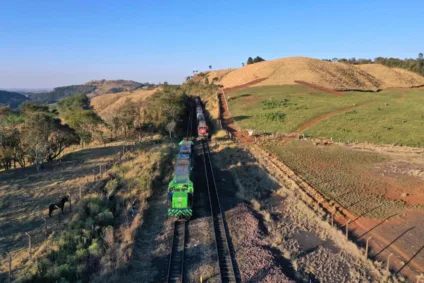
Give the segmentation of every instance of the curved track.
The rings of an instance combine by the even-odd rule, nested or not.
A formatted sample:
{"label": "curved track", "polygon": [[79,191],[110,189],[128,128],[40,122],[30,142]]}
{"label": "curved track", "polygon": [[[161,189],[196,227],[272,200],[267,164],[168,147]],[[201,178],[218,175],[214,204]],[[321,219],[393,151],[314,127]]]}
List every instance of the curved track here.
{"label": "curved track", "polygon": [[207,183],[210,205],[212,216],[216,247],[218,258],[221,282],[240,282],[238,273],[233,262],[234,259],[231,254],[229,238],[228,232],[225,226],[225,220],[222,212],[217,189],[210,156],[209,146],[207,141],[202,141],[204,165]]}

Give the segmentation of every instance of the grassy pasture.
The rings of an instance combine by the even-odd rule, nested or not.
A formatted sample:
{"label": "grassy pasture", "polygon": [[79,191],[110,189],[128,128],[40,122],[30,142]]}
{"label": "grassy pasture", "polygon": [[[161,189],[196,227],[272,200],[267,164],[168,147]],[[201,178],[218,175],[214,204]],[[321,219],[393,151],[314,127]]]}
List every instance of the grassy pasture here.
{"label": "grassy pasture", "polygon": [[[378,174],[373,173],[376,165],[389,160],[385,155],[375,153],[365,152],[334,146],[314,146],[312,143],[304,141],[292,141],[284,146],[278,143],[271,142],[264,145],[265,148],[275,154],[294,171],[316,188],[327,197],[335,200],[355,215],[361,215],[365,213],[367,217],[374,218],[382,218],[387,217],[396,212],[406,209],[423,209],[424,206],[414,205],[409,205],[402,200],[398,199],[396,200],[385,197],[390,183]],[[409,185],[402,180],[397,180],[398,184],[402,186],[407,190]]]}
{"label": "grassy pasture", "polygon": [[322,120],[304,131],[310,136],[317,137],[332,137],[342,141],[357,140],[383,144],[402,144],[412,146],[424,146],[424,136],[420,133],[424,128],[424,99],[424,91],[416,89],[404,90],[387,90],[377,93],[355,92],[346,92],[343,96],[339,96],[299,85],[289,85],[285,86],[265,86],[239,90],[227,94],[232,115],[242,129],[254,129],[258,132],[273,133],[277,132],[284,133],[295,132],[298,128],[306,123],[329,113],[350,107],[352,108]]}
{"label": "grassy pasture", "polygon": [[380,94],[377,102],[372,104],[364,105],[354,110],[333,116],[308,129],[308,134],[317,137],[333,137],[334,139],[343,141],[354,140],[365,141],[378,144],[389,144],[404,145],[420,147],[424,146],[424,90],[395,90],[393,91],[385,91]]}

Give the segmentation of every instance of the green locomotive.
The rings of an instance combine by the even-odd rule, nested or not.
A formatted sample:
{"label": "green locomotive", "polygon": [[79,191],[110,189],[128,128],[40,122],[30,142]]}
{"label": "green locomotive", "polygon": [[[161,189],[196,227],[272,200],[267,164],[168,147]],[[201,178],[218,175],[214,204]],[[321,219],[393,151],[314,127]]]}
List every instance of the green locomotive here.
{"label": "green locomotive", "polygon": [[174,176],[168,187],[168,216],[185,219],[189,219],[192,214],[193,196],[194,190],[192,178],[194,165],[193,141],[183,141],[182,140],[179,145],[179,151],[175,167]]}

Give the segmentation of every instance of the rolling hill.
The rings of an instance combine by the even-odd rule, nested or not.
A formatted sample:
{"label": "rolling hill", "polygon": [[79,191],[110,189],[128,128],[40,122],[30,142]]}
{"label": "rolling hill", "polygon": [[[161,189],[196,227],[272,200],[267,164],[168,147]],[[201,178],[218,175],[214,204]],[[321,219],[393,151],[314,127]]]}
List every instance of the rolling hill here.
{"label": "rolling hill", "polygon": [[127,91],[133,91],[140,88],[147,86],[149,87],[153,85],[146,83],[139,83],[134,81],[128,80],[94,80],[86,83],[82,85],[76,85],[66,86],[54,88],[54,90],[47,92],[32,93],[28,93],[28,96],[33,102],[46,104],[55,103],[60,100],[66,97],[76,94],[85,94],[90,97],[94,97],[99,96],[106,94],[113,93],[117,93]]}
{"label": "rolling hill", "polygon": [[379,64],[364,64],[356,66],[359,68],[380,80],[382,88],[405,87],[405,88],[412,87],[418,87],[424,85],[424,77],[418,74],[404,69],[396,68],[392,68]]}
{"label": "rolling hill", "polygon": [[141,102],[152,94],[156,91],[156,89],[146,90],[139,89],[135,91],[129,91],[117,93],[112,93],[94,97],[91,100],[91,104],[96,112],[101,116],[104,120],[109,121],[124,103],[128,99],[134,102]]}
{"label": "rolling hill", "polygon": [[3,105],[8,105],[12,108],[16,108],[17,107],[23,102],[27,100],[29,100],[29,98],[21,94],[16,92],[12,92],[1,90],[0,91],[0,106]]}
{"label": "rolling hill", "polygon": [[261,62],[245,66],[241,68],[206,72],[203,73],[204,78],[208,77],[209,82],[219,83],[226,88],[230,88],[251,83],[252,81],[258,81],[250,86],[281,85],[286,85],[295,84],[295,81],[303,81],[332,89],[343,91],[353,90],[364,91],[376,91],[390,87],[416,87],[424,84],[424,77],[408,71],[394,68],[390,68],[379,64],[361,65],[355,65],[337,62],[331,62],[305,57],[289,57],[279,59]]}

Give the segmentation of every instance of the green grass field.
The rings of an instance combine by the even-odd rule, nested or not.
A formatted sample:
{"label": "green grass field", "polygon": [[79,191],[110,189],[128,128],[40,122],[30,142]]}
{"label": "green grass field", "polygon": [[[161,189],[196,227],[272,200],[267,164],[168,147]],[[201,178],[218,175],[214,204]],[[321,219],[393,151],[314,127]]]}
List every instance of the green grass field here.
{"label": "green grass field", "polygon": [[354,107],[354,109],[324,119],[302,132],[313,137],[332,137],[336,140],[345,141],[351,141],[356,140],[382,144],[400,144],[412,146],[424,146],[424,137],[421,133],[424,129],[424,90],[413,89],[407,90],[386,90],[378,93],[348,92],[340,96],[298,85],[290,86],[270,86],[258,87],[240,90],[227,94],[232,115],[242,129],[253,129],[258,133],[286,133],[295,132],[298,127],[322,115],[348,107]]}
{"label": "green grass field", "polygon": [[406,204],[403,200],[395,200],[384,197],[390,186],[397,186],[404,187],[406,191],[411,187],[407,180],[399,179],[393,184],[379,174],[375,172],[374,168],[378,163],[389,161],[387,156],[376,153],[364,152],[336,146],[314,146],[311,142],[294,140],[285,145],[277,142],[270,142],[265,144],[264,147],[275,154],[296,173],[327,197],[336,201],[344,207],[356,215],[361,215],[365,213],[367,217],[376,218],[383,218],[401,210],[408,209],[424,209],[424,206]]}

